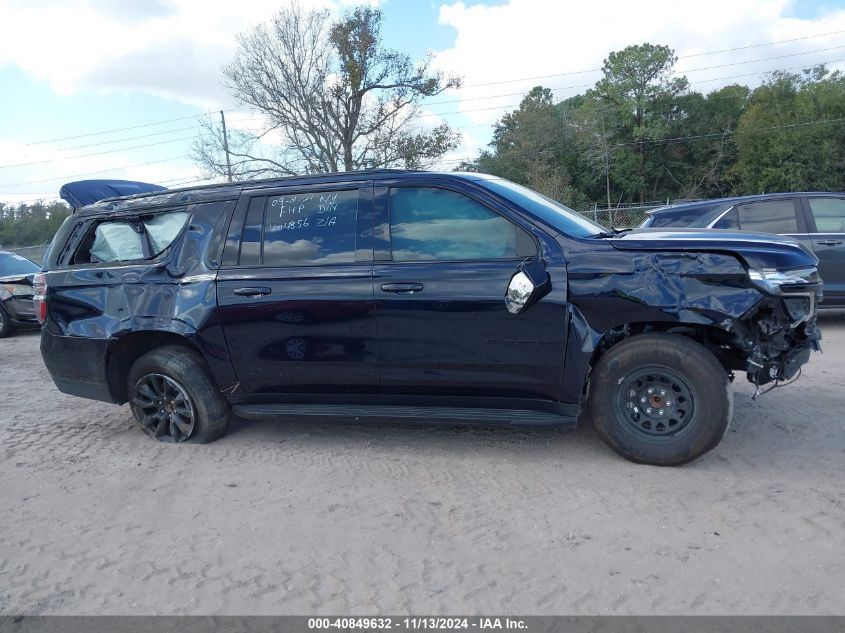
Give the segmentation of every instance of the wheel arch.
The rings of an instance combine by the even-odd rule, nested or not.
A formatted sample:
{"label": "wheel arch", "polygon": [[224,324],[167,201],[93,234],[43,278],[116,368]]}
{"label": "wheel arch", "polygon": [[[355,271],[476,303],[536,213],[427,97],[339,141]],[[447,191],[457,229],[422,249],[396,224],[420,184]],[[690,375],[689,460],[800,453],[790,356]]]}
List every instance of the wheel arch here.
{"label": "wheel arch", "polygon": [[194,352],[207,364],[203,355],[198,347],[187,336],[170,331],[162,330],[142,330],[129,332],[111,342],[108,348],[106,362],[109,389],[115,401],[119,404],[123,404],[128,401],[127,387],[126,383],[130,368],[142,356],[151,351],[166,346],[179,346]]}
{"label": "wheel arch", "polygon": [[614,347],[636,335],[648,333],[661,334],[673,334],[683,336],[697,342],[713,354],[728,374],[735,369],[739,369],[745,366],[744,357],[738,356],[729,344],[730,336],[727,331],[715,325],[707,324],[661,321],[650,322],[632,321],[615,326],[601,334],[592,350],[582,390],[582,397],[587,395],[591,374],[601,357]]}

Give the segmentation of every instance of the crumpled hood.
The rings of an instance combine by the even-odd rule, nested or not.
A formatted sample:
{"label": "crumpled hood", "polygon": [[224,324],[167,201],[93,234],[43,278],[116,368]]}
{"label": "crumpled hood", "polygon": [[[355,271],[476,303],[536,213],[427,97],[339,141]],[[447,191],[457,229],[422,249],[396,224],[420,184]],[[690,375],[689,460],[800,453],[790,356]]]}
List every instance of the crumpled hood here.
{"label": "crumpled hood", "polygon": [[606,241],[619,250],[670,251],[696,251],[729,253],[737,255],[751,268],[768,268],[791,269],[818,265],[818,258],[795,239],[784,236],[732,230],[672,228],[674,229],[636,229]]}

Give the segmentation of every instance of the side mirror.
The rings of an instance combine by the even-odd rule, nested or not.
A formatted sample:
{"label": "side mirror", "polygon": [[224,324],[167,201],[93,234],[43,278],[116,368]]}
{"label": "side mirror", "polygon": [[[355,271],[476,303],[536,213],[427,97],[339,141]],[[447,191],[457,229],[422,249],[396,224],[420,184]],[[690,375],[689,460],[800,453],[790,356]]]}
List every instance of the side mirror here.
{"label": "side mirror", "polygon": [[517,271],[510,280],[505,296],[505,303],[509,312],[513,314],[519,314],[538,301],[551,290],[551,280],[541,261],[534,260],[522,263]]}

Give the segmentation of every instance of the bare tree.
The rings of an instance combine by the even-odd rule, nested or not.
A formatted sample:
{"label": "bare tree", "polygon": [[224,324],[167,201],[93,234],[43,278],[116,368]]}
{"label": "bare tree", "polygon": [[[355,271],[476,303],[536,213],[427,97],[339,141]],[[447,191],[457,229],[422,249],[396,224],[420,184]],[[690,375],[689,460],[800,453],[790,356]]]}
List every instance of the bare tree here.
{"label": "bare tree", "polygon": [[[235,59],[223,68],[226,84],[238,103],[257,113],[266,124],[254,131],[232,130],[228,142],[233,174],[243,179],[272,174],[293,174],[397,166],[412,168],[425,168],[458,145],[459,135],[446,124],[427,129],[419,126],[420,100],[460,86],[460,79],[431,69],[431,55],[415,64],[408,55],[382,47],[380,36],[382,14],[377,8],[357,7],[333,23],[329,11],[305,10],[296,2],[276,14],[272,21],[239,36]],[[209,116],[192,149],[192,156],[202,167],[215,174],[227,174],[222,128]],[[270,133],[284,140],[279,144],[267,143]]]}

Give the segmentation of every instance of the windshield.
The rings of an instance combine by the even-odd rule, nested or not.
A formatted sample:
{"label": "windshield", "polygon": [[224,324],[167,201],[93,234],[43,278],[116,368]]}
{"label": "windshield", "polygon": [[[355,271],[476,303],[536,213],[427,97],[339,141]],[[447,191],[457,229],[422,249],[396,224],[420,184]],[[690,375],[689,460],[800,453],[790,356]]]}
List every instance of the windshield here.
{"label": "windshield", "polygon": [[38,265],[23,257],[12,253],[0,253],[0,277],[14,275],[28,274],[41,271]]}
{"label": "windshield", "polygon": [[587,237],[607,233],[607,229],[587,219],[577,212],[554,200],[525,187],[503,179],[491,178],[476,181],[477,183],[493,191],[513,203],[523,208],[545,222],[557,228],[565,234],[576,237]]}

